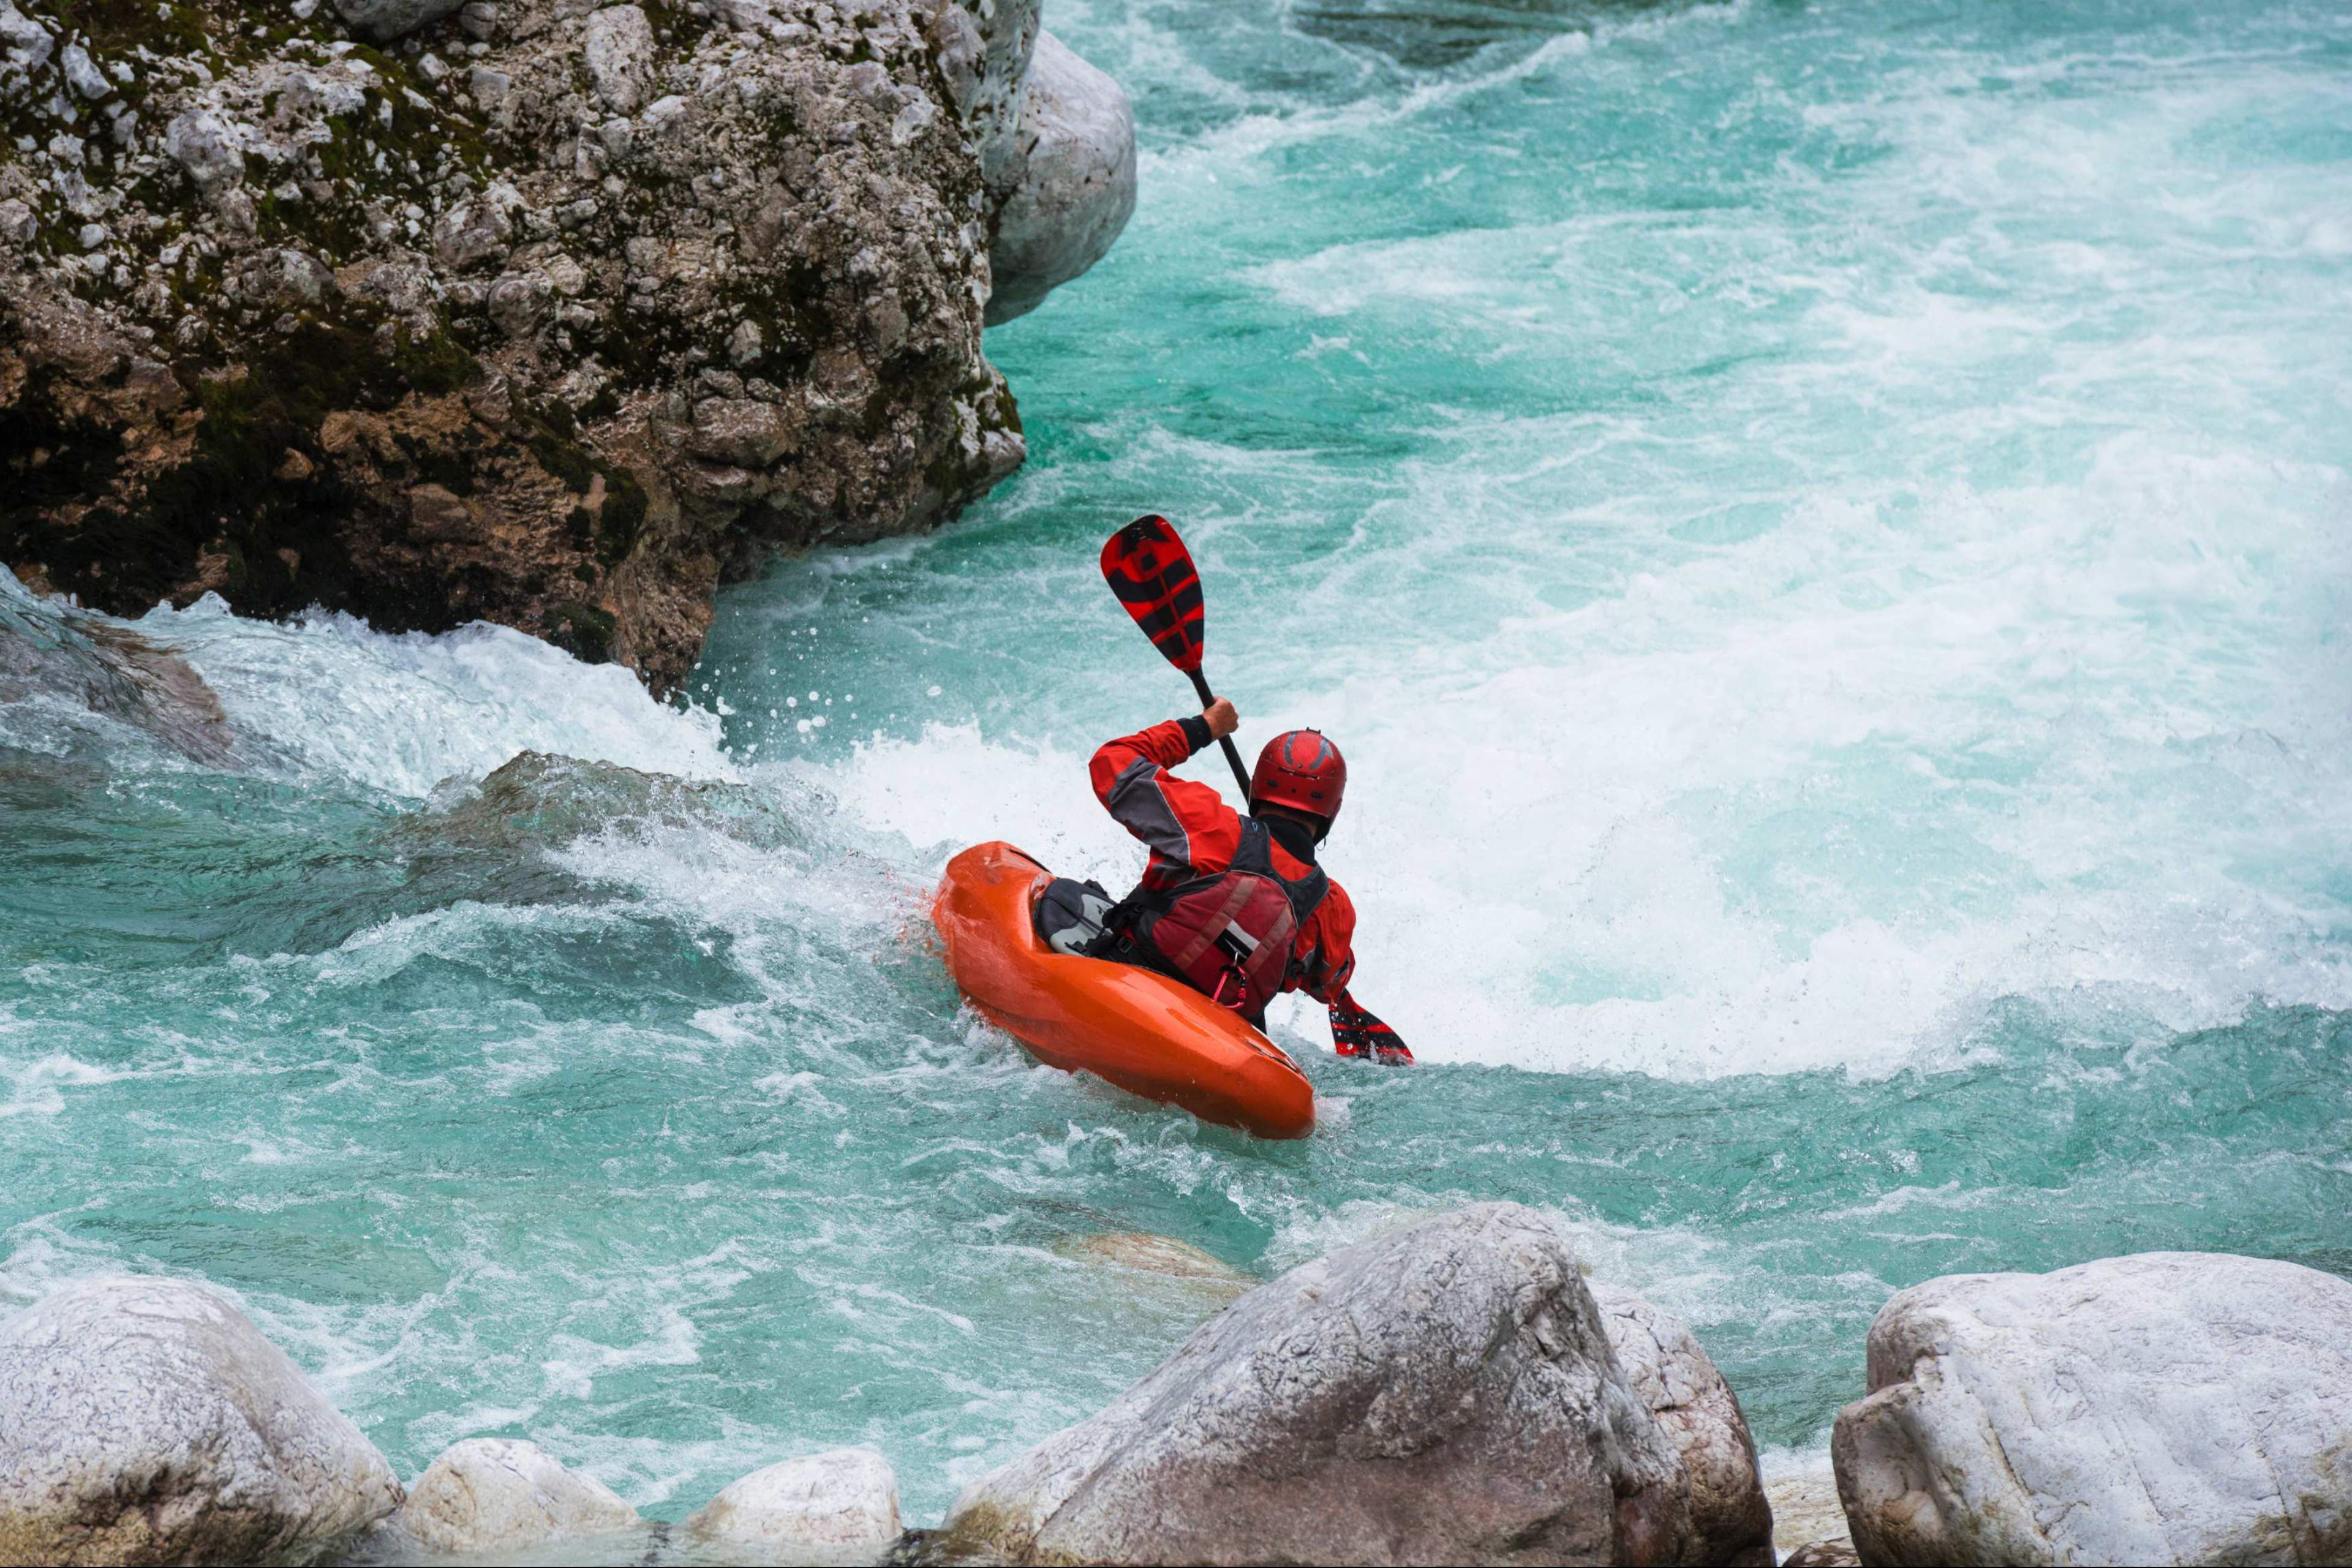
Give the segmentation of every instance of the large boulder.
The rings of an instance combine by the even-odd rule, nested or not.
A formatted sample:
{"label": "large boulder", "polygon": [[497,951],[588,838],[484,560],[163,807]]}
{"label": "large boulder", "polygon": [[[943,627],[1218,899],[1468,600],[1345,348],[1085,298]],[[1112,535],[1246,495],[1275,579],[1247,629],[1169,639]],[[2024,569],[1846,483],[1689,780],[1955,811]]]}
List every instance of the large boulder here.
{"label": "large boulder", "polygon": [[[1036,0],[725,0],[667,6],[543,0],[362,0],[272,6],[263,37],[250,0],[76,10],[67,0],[0,0],[0,561],[31,588],[121,616],[214,594],[251,617],[343,609],[389,632],[498,621],[674,690],[697,659],[719,585],[756,572],[772,551],[859,542],[934,527],[1013,470],[1026,453],[1016,407],[982,341],[998,211],[1021,184]],[[970,123],[931,34],[945,4],[969,52]],[[353,29],[379,38],[410,29],[398,49],[353,49]],[[1012,172],[992,184],[982,152]]]}
{"label": "large boulder", "polygon": [[940,1551],[1026,1563],[1684,1563],[1696,1552],[1685,1478],[1672,1442],[1625,1380],[1574,1255],[1541,1216],[1516,1205],[1476,1205],[1308,1263],[1239,1299],[1112,1405],[968,1489],[952,1508]]}
{"label": "large boulder", "polygon": [[988,252],[993,283],[984,319],[992,326],[1034,310],[1052,289],[1082,274],[1106,253],[1131,216],[1136,201],[1135,137],[1131,104],[1118,83],[1041,28],[1039,0],[948,0],[935,14],[928,32],[948,100],[971,136],[994,215]]}
{"label": "large boulder", "polygon": [[303,1561],[396,1509],[403,1493],[387,1462],[354,1425],[313,1390],[292,1363],[216,1291],[197,1283],[156,1278],[105,1278],[68,1286],[0,1325],[0,1562],[56,1563]]}
{"label": "large boulder", "polygon": [[1073,52],[1051,33],[1040,31],[1032,58],[1013,151],[1019,161],[1018,173],[1003,195],[989,250],[993,284],[984,320],[992,326],[1034,310],[1052,289],[1083,274],[1108,252],[1133,213],[1137,196],[1135,133],[1130,100],[1116,80]]}
{"label": "large boulder", "polygon": [[573,1473],[536,1445],[523,1440],[480,1438],[462,1441],[443,1451],[420,1477],[393,1522],[397,1529],[432,1552],[446,1555],[509,1552],[552,1540],[633,1528],[643,1523],[636,1511],[600,1481]]}
{"label": "large boulder", "polygon": [[1879,1311],[1868,1336],[1868,1396],[1839,1413],[1832,1447],[1839,1489],[1862,1561],[1881,1563],[2315,1563],[2352,1562],[2352,1282],[2294,1264],[2222,1255],[2154,1253],[2107,1259],[2047,1274],[1966,1275],[1937,1279],[1898,1293]]}
{"label": "large boulder", "polygon": [[1689,1478],[1691,1518],[1697,1545],[1687,1562],[1723,1568],[1774,1568],[1773,1521],[1749,1432],[1734,1393],[1683,1323],[1632,1293],[1598,1282],[1591,1286],[1622,1372],[1679,1452]]}
{"label": "large boulder", "polygon": [[901,1534],[897,1480],[888,1461],[870,1448],[852,1448],[822,1453],[773,1464],[733,1481],[686,1522],[688,1530],[715,1545],[730,1561],[797,1562],[809,1552],[886,1547]]}

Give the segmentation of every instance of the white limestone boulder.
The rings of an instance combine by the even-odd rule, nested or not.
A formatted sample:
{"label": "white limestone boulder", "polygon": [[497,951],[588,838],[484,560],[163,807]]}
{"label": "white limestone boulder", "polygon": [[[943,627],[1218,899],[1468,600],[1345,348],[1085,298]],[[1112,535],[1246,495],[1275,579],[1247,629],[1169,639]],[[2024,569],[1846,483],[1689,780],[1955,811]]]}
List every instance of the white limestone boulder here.
{"label": "white limestone boulder", "polygon": [[1877,1563],[2315,1563],[2352,1562],[2352,1282],[2294,1264],[2223,1255],[2154,1253],[2103,1260],[2043,1275],[2003,1274],[1944,1277],[1897,1293],[1879,1312],[1868,1335],[1868,1397],[1844,1407],[1836,1420],[1832,1459],[1860,1559]]}
{"label": "white limestone boulder", "polygon": [[635,1510],[601,1482],[572,1472],[538,1446],[523,1440],[478,1438],[458,1442],[437,1457],[410,1489],[406,1503],[394,1518],[393,1525],[427,1551],[445,1555],[509,1552],[558,1539],[635,1528],[644,1523]]}
{"label": "white limestone boulder", "polygon": [[687,1521],[688,1531],[724,1549],[731,1559],[792,1563],[811,1550],[836,1552],[852,1549],[881,1550],[902,1533],[896,1476],[886,1458],[870,1448],[851,1448],[807,1456],[764,1468],[732,1482]]}
{"label": "white limestone boulder", "polygon": [[993,285],[984,319],[993,326],[1034,310],[1053,289],[1083,274],[1107,253],[1132,215],[1137,198],[1135,132],[1130,102],[1118,82],[1073,52],[1047,31],[1035,38],[1014,145],[1019,173],[1002,200],[989,252]]}
{"label": "white limestone boulder", "polygon": [[966,1489],[936,1546],[945,1555],[1091,1563],[1664,1563],[1688,1561],[1695,1548],[1685,1473],[1673,1444],[1625,1379],[1573,1253],[1539,1215],[1513,1204],[1481,1205],[1329,1255],[1244,1295],[1111,1405]]}
{"label": "white limestone boulder", "polygon": [[1688,1562],[1715,1568],[1774,1568],[1773,1522],[1752,1439],[1735,1394],[1682,1321],[1631,1293],[1594,1280],[1591,1286],[1621,1369],[1680,1454],[1689,1478],[1691,1518],[1697,1542]]}
{"label": "white limestone boulder", "polygon": [[56,1292],[0,1325],[0,1563],[302,1562],[395,1510],[403,1494],[388,1463],[352,1422],[323,1400],[289,1360],[218,1292],[194,1282],[153,1277],[86,1279]]}
{"label": "white limestone boulder", "polygon": [[634,5],[614,5],[597,10],[588,17],[582,53],[597,97],[604,108],[617,115],[631,115],[646,101],[653,75],[656,42],[650,21],[642,8]]}

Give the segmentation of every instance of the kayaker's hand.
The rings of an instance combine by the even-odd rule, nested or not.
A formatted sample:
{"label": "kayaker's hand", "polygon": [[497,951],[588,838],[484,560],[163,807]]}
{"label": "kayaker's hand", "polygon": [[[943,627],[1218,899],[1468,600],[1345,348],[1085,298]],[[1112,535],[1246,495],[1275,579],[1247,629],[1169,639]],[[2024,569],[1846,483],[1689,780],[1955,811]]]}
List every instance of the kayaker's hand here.
{"label": "kayaker's hand", "polygon": [[1207,724],[1213,741],[1222,740],[1235,733],[1239,723],[1238,715],[1232,702],[1224,698],[1217,698],[1202,713],[1202,717]]}

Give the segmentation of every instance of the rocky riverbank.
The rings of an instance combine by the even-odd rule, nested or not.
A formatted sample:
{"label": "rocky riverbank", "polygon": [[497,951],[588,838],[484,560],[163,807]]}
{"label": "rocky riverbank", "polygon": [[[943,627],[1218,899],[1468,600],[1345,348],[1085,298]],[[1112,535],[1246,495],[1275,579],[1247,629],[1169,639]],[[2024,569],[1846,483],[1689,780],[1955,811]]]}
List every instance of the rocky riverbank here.
{"label": "rocky riverbank", "polygon": [[698,654],[716,588],[776,548],[864,540],[934,524],[1010,473],[1024,452],[1013,395],[982,352],[982,323],[1022,312],[1104,254],[1133,207],[1133,126],[1118,87],[1040,30],[1036,0],[709,0],[594,7],[577,0],[294,0],[285,5],[0,2],[0,560],[28,585],[121,615],[213,592],[249,615],[347,608],[385,629],[436,629],[488,618],[674,687]]}
{"label": "rocky riverbank", "polygon": [[[222,1296],[199,1283],[150,1278],[84,1280],[0,1324],[0,1555],[52,1562],[420,1561],[533,1550],[622,1551],[643,1561],[1251,1562],[1773,1564],[1772,1508],[1736,1396],[1684,1327],[1637,1297],[1592,1282],[1558,1233],[1533,1210],[1481,1205],[1333,1253],[1239,1297],[1113,1405],[966,1489],[940,1529],[905,1531],[889,1463],[866,1448],[813,1455],[752,1471],[677,1526],[654,1522],[526,1440],[460,1441],[404,1489],[381,1455]],[[1963,1276],[1927,1282],[1892,1299],[1870,1333],[1870,1394],[1839,1414],[1832,1457],[1848,1534],[1787,1554],[1792,1563],[2341,1563],[2352,1558],[2352,1283],[2292,1265],[2214,1255],[2149,1254],[2041,1275]]]}

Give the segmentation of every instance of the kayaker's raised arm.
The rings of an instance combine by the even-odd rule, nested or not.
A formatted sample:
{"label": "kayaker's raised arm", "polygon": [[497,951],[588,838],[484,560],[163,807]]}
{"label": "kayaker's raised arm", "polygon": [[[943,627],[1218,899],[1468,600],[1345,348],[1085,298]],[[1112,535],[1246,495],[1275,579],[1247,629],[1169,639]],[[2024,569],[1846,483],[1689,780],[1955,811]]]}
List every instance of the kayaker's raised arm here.
{"label": "kayaker's raised arm", "polygon": [[1202,714],[1167,721],[1102,745],[1090,762],[1090,776],[1095,794],[1116,821],[1159,856],[1184,867],[1216,869],[1228,865],[1240,840],[1240,817],[1212,785],[1173,776],[1168,772],[1221,736],[1232,733],[1238,721],[1231,702],[1220,699]]}

